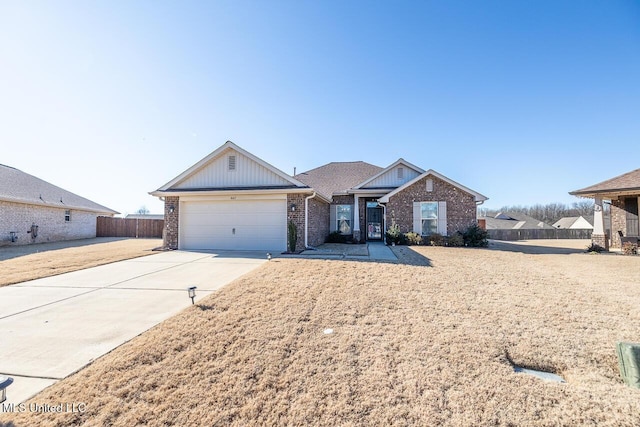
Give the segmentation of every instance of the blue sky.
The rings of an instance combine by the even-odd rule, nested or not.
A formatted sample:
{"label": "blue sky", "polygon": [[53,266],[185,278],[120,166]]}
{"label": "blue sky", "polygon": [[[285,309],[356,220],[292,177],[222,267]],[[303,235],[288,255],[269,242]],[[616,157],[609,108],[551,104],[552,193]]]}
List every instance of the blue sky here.
{"label": "blue sky", "polygon": [[576,201],[566,193],[640,167],[640,2],[636,1],[221,1],[0,1],[0,163],[10,165],[121,212],[133,213],[142,205],[161,213],[161,202],[147,195],[229,140],[288,173],[307,170],[331,161],[362,160],[385,167],[401,157],[426,169],[431,168],[489,197],[485,207]]}

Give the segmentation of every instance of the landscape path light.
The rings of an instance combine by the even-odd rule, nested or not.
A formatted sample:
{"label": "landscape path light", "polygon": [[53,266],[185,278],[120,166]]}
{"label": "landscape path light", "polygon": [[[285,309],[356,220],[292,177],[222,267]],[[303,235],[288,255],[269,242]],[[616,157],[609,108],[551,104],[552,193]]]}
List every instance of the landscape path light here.
{"label": "landscape path light", "polygon": [[195,286],[193,286],[188,288],[188,297],[191,298],[192,302],[192,304],[194,304],[195,292],[195,290],[198,288]]}
{"label": "landscape path light", "polygon": [[4,402],[6,399],[6,388],[13,383],[13,378],[5,376],[0,376],[0,403]]}

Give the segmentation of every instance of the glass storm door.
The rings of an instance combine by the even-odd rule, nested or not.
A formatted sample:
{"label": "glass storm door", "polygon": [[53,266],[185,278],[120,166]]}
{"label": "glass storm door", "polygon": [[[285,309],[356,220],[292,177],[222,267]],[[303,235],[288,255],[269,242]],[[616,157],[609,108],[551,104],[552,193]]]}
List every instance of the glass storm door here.
{"label": "glass storm door", "polygon": [[383,212],[382,208],[378,206],[377,202],[367,202],[366,219],[367,217],[367,240],[382,240],[383,220]]}

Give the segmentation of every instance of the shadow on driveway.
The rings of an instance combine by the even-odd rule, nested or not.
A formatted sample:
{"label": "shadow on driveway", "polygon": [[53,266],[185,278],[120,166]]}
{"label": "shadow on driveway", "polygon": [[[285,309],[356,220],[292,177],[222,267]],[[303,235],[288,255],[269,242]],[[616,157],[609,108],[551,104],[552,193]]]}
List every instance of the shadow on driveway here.
{"label": "shadow on driveway", "polygon": [[53,242],[37,243],[25,245],[21,245],[13,246],[9,245],[0,247],[0,261],[6,260],[36,253],[44,252],[74,247],[86,246],[106,243],[114,241],[127,240],[131,238],[103,237],[98,238],[94,238]]}

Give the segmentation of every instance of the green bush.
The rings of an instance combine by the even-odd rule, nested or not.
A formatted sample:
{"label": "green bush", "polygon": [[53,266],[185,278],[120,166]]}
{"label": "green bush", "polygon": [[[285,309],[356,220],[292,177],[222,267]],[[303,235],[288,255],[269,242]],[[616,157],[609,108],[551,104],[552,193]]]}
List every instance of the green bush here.
{"label": "green bush", "polygon": [[348,238],[348,236],[347,235],[343,235],[340,231],[335,231],[330,233],[326,239],[326,243],[346,243]]}
{"label": "green bush", "polygon": [[439,233],[434,233],[425,238],[431,246],[444,246],[445,242],[445,238]]}
{"label": "green bush", "polygon": [[408,245],[420,245],[423,243],[423,239],[421,235],[417,233],[413,232],[409,232],[404,234],[405,241],[406,241]]}
{"label": "green bush", "polygon": [[289,252],[293,253],[296,251],[297,239],[297,228],[293,221],[289,221],[288,226],[288,240]]}
{"label": "green bush", "polygon": [[389,228],[386,233],[386,236],[387,244],[401,244],[401,241],[404,240],[404,236],[400,231],[400,227],[394,222]]}
{"label": "green bush", "polygon": [[480,227],[476,224],[474,224],[466,229],[463,234],[464,245],[470,247],[488,247],[488,232]]}
{"label": "green bush", "polygon": [[451,236],[448,237],[447,241],[447,245],[453,247],[459,247],[464,246],[464,238],[462,234],[463,233],[457,232]]}

